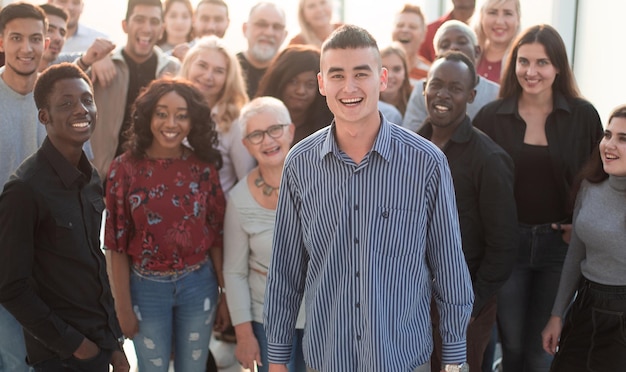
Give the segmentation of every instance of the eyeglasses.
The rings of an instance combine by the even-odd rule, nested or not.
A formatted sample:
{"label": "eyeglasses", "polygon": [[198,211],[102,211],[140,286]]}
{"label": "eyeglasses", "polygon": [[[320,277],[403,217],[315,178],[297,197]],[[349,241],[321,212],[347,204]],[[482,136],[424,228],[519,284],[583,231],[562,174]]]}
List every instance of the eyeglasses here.
{"label": "eyeglasses", "polygon": [[275,32],[280,32],[284,31],[286,26],[284,24],[276,23],[269,23],[265,21],[258,21],[253,23],[254,26],[260,29],[264,30],[270,28]]}
{"label": "eyeglasses", "polygon": [[284,131],[284,127],[285,127],[291,124],[274,124],[264,131],[258,130],[250,133],[243,138],[247,139],[251,143],[256,145],[262,143],[264,139],[265,134],[274,139],[277,139],[281,137]]}

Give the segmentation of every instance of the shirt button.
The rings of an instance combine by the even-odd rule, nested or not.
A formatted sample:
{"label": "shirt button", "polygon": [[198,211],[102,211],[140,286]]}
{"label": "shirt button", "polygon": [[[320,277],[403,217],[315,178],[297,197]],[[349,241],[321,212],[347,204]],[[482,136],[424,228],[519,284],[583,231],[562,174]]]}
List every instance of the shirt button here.
{"label": "shirt button", "polygon": [[382,217],[384,218],[388,218],[389,216],[389,211],[383,211],[382,213]]}
{"label": "shirt button", "polygon": [[355,204],[354,209],[356,211],[360,210],[359,209],[359,205],[357,204]]}
{"label": "shirt button", "polygon": [[359,342],[361,339],[361,335],[357,335],[357,337],[356,337]]}
{"label": "shirt button", "polygon": [[360,304],[358,301],[356,304],[356,308],[360,308]]}
{"label": "shirt button", "polygon": [[360,272],[356,272],[356,277],[359,278],[360,276]]}
{"label": "shirt button", "polygon": [[355,238],[354,241],[355,244],[359,244],[359,239],[357,238]]}

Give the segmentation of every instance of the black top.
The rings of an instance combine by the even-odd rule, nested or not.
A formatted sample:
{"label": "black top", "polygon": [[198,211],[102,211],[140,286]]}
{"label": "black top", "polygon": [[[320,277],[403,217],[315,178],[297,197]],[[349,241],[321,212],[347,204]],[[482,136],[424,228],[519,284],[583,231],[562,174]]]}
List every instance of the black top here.
{"label": "black top", "polygon": [[152,54],[149,59],[142,63],[138,63],[128,56],[126,52],[122,49],[122,55],[128,67],[129,73],[129,81],[123,122],[118,135],[118,145],[115,156],[121,155],[124,151],[123,146],[126,141],[125,133],[131,124],[131,119],[132,107],[141,90],[156,78],[156,74],[158,59],[156,53]]}
{"label": "black top", "polygon": [[83,153],[78,168],[68,162],[46,137],[40,149],[23,162],[6,184],[0,198],[0,290],[0,302],[23,326],[28,357],[31,364],[57,357],[67,359],[78,347],[85,336],[101,348],[112,350],[118,347],[117,340],[122,334],[117,320],[107,274],[105,260],[99,244],[100,225],[104,206],[100,178]]}
{"label": "black top", "polygon": [[[568,207],[565,213],[571,220],[570,188],[575,177],[594,149],[602,138],[603,130],[600,118],[596,110],[590,102],[579,98],[568,100],[561,94],[555,91],[553,109],[546,119],[545,128],[553,174],[561,201],[561,205]],[[511,156],[516,166],[520,160],[526,128],[526,124],[519,114],[518,109],[518,96],[495,100],[484,106],[474,118],[473,125],[487,134]],[[542,190],[535,190],[538,194]]]}
{"label": "black top", "polygon": [[515,167],[515,197],[518,208],[518,221],[525,224],[534,225],[543,224],[567,219],[567,215],[563,200],[559,193],[560,189],[552,176],[553,172],[548,146],[537,146],[524,143]]}
{"label": "black top", "polygon": [[[455,190],[456,205],[458,210],[463,250],[470,274],[472,278],[475,298],[472,316],[476,316],[488,300],[495,295],[508,278],[515,262],[519,238],[517,219],[513,188],[513,163],[510,157],[484,133],[472,127],[469,117],[466,117],[463,123],[459,126],[443,149],[449,164]],[[417,133],[430,140],[432,134],[432,126],[427,119]]]}
{"label": "black top", "polygon": [[246,58],[243,52],[239,52],[236,56],[241,66],[243,76],[246,82],[247,89],[247,93],[249,98],[255,97],[261,79],[265,73],[267,68],[260,69],[253,66]]}

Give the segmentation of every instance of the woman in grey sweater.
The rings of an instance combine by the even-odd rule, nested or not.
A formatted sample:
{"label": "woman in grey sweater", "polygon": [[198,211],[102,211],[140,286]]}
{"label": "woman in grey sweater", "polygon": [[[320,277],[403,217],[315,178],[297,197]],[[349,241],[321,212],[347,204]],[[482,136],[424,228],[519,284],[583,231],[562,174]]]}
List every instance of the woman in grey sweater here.
{"label": "woman in grey sweater", "polygon": [[[625,334],[626,308],[626,104],[614,110],[598,148],[581,174],[574,215],[572,235],[551,317],[542,333],[543,346],[546,351],[556,355],[550,371],[626,371],[626,338]],[[573,305],[567,309],[578,290]]]}

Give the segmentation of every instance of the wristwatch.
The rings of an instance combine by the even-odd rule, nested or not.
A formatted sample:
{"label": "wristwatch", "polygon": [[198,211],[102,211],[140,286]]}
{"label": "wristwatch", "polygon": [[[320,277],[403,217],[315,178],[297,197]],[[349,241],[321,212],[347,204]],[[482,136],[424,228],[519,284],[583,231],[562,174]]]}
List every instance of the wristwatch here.
{"label": "wristwatch", "polygon": [[442,369],[446,372],[469,372],[469,366],[466,362],[461,364],[445,364]]}

